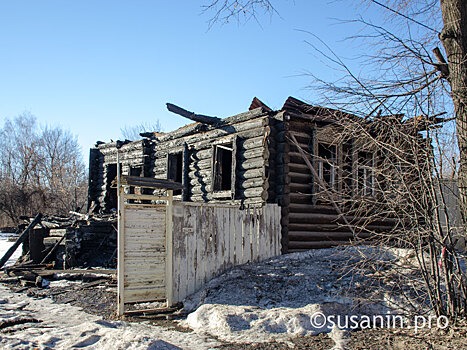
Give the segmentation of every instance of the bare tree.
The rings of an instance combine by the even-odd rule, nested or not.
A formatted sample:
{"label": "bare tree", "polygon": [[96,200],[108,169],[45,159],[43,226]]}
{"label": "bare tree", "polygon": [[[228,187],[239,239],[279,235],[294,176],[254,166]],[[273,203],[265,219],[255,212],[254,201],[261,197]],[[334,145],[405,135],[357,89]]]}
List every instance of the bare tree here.
{"label": "bare tree", "polygon": [[82,154],[77,139],[68,131],[64,130],[59,127],[47,127],[42,130],[41,135],[38,152],[40,159],[40,166],[39,170],[41,183],[42,187],[48,189],[48,194],[45,205],[49,212],[58,213],[66,213],[71,210],[79,210],[85,203],[86,198],[84,196],[86,189],[86,170],[82,160]]}
{"label": "bare tree", "polygon": [[[328,45],[312,34],[309,43],[337,70],[345,74],[334,82],[324,80],[315,75],[311,88],[323,90],[323,102],[361,117],[347,119],[339,117],[342,138],[335,140],[336,144],[354,146],[361,155],[353,156],[352,172],[345,176],[345,169],[341,169],[341,181],[350,188],[347,195],[336,193],[330,188],[322,188],[323,194],[332,200],[339,198],[340,214],[360,218],[353,222],[346,223],[356,239],[372,237],[379,244],[409,248],[414,251],[418,266],[416,272],[423,282],[421,289],[411,289],[410,297],[429,302],[437,314],[453,317],[467,317],[467,278],[462,256],[457,250],[456,241],[459,235],[465,237],[466,219],[462,227],[453,227],[442,185],[443,179],[447,174],[458,177],[462,215],[467,212],[467,2],[460,0],[421,1],[417,0],[367,0],[366,2],[384,9],[388,14],[387,21],[377,25],[366,19],[355,20],[363,26],[363,31],[352,39],[364,40],[370,50],[360,57],[364,71],[354,72]],[[414,275],[401,273],[396,276],[400,282],[399,292],[408,292],[403,285],[412,286]],[[392,221],[390,230],[374,230],[372,222]],[[379,154],[380,162],[371,164],[368,154]],[[260,1],[260,5],[255,2],[249,6],[267,6],[270,2]],[[224,8],[225,17],[236,15]],[[452,135],[456,135],[458,151]],[[215,20],[223,17],[216,13]],[[381,265],[373,260],[374,267]]]}
{"label": "bare tree", "polygon": [[444,26],[439,36],[447,55],[447,64],[441,59],[440,66],[445,68],[441,72],[450,85],[456,118],[457,139],[460,151],[460,165],[458,174],[461,202],[461,208],[465,214],[467,211],[467,2],[460,0],[440,0]]}
{"label": "bare tree", "polygon": [[79,145],[76,138],[68,132],[58,127],[46,127],[41,129],[34,116],[29,113],[24,113],[11,120],[7,118],[0,132],[0,214],[7,218],[13,223],[17,223],[20,215],[34,215],[40,211],[52,214],[65,214],[84,205],[86,198],[86,171]]}
{"label": "bare tree", "polygon": [[209,27],[212,27],[216,23],[228,23],[232,20],[239,22],[253,20],[257,21],[259,24],[258,17],[259,15],[277,13],[271,1],[267,0],[213,0],[211,3],[203,6],[203,11],[213,13],[213,14],[209,21]]}
{"label": "bare tree", "polygon": [[140,139],[141,139],[140,133],[149,132],[157,132],[162,130],[159,120],[157,120],[153,123],[145,122],[135,125],[127,125],[121,128],[121,133],[123,138],[126,139],[133,141]]}
{"label": "bare tree", "polygon": [[[463,0],[366,0],[362,3],[379,6],[385,12],[394,25],[392,30],[363,20],[358,20],[373,31],[362,36],[371,39],[371,47],[378,48],[366,56],[366,63],[376,64],[378,74],[370,77],[366,71],[367,79],[346,69],[349,85],[320,81],[321,85],[339,92],[346,100],[338,107],[354,106],[356,96],[360,105],[364,102],[362,113],[370,115],[372,111],[382,109],[384,113],[391,114],[409,111],[414,114],[432,115],[445,110],[451,105],[455,115],[455,132],[459,149],[459,167],[457,175],[459,183],[462,211],[467,213],[467,28],[467,3]],[[203,8],[212,13],[211,22],[227,22],[231,19],[246,20],[252,17],[256,19],[259,10],[272,14],[276,11],[271,1],[265,0],[246,1],[216,0]],[[326,54],[330,61],[338,64],[341,68],[346,66],[338,57]],[[445,49],[445,56],[440,47]],[[333,95],[333,103],[337,103]]]}

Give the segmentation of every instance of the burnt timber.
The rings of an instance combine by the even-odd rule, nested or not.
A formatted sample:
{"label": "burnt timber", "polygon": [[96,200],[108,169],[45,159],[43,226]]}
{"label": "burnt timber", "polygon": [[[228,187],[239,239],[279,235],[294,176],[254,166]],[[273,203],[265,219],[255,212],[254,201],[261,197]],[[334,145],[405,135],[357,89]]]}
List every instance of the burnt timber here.
{"label": "burnt timber", "polygon": [[[195,121],[174,131],[166,133],[142,133],[142,140],[105,143],[100,143],[90,150],[89,183],[89,205],[103,213],[115,211],[117,207],[115,181],[117,170],[117,151],[119,155],[121,175],[173,180],[182,184],[183,188],[174,192],[176,200],[196,202],[227,203],[241,207],[256,204],[277,203],[281,206],[282,246],[283,253],[326,247],[345,243],[358,238],[367,239],[370,235],[367,231],[350,227],[362,219],[342,214],[333,201],[326,200],[318,191],[323,180],[333,187],[334,192],[354,191],[358,179],[353,179],[349,185],[342,181],[344,170],[354,177],[359,176],[353,168],[359,160],[359,150],[351,144],[335,144],[334,139],[339,130],[335,123],[340,118],[358,118],[329,108],[313,106],[292,97],[287,99],[282,109],[274,111],[255,97],[249,111],[223,119],[196,114],[174,105],[167,104],[169,110]],[[371,223],[368,227],[375,231],[391,230],[395,223],[389,218]],[[316,157],[323,157],[328,161],[319,163]]]}

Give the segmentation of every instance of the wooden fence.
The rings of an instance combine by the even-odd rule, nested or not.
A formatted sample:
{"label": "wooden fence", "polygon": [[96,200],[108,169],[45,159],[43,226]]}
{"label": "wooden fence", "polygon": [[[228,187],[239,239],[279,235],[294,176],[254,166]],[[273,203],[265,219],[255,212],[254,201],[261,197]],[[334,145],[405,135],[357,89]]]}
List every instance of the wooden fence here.
{"label": "wooden fence", "polygon": [[[187,296],[203,287],[206,282],[234,266],[250,262],[263,260],[280,254],[280,208],[275,204],[241,209],[228,205],[191,203],[185,202],[173,203],[171,195],[163,198],[157,196],[157,201],[166,204],[145,204],[129,203],[127,199],[138,200],[138,195],[125,194],[121,189],[119,211],[118,311],[119,315],[125,314],[125,304],[166,299],[168,307],[180,301]],[[156,200],[156,197],[143,195],[144,200]]]}
{"label": "wooden fence", "polygon": [[187,296],[203,287],[206,282],[230,268],[244,263],[263,260],[280,254],[280,208],[276,205],[272,204],[240,210],[236,207],[216,204],[187,203],[174,204],[173,229],[172,300],[176,302],[182,300]]}

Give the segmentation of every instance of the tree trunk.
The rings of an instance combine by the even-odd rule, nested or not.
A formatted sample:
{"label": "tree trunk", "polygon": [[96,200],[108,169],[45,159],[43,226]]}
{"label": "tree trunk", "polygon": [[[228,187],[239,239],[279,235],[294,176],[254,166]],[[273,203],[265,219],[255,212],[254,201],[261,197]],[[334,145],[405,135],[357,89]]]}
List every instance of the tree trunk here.
{"label": "tree trunk", "polygon": [[467,209],[467,1],[463,0],[440,0],[442,14],[444,27],[440,34],[440,38],[446,51],[449,68],[449,79],[456,118],[456,127],[457,137],[460,153],[460,163],[458,175],[458,181],[460,196],[460,200],[462,215],[464,222],[464,227],[467,227],[466,217]]}

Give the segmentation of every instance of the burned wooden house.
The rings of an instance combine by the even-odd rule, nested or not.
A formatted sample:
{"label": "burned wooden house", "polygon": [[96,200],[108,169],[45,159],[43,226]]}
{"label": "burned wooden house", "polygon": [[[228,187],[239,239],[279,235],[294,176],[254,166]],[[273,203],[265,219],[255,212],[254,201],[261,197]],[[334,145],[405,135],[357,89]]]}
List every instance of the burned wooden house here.
{"label": "burned wooden house", "polygon": [[[169,179],[183,184],[183,189],[175,192],[175,199],[191,202],[227,203],[241,208],[257,204],[276,203],[281,207],[282,252],[290,252],[336,245],[366,234],[351,227],[354,219],[343,214],[341,204],[345,198],[355,196],[375,196],[376,175],[373,169],[380,155],[352,140],[339,138],[341,127],[338,119],[355,117],[332,109],[313,106],[289,96],[281,110],[272,110],[255,97],[247,112],[223,119],[195,114],[168,103],[169,110],[195,121],[172,132],[162,133],[144,133],[141,140],[97,144],[90,152],[89,205],[103,212],[109,212],[117,208],[117,190],[113,184],[118,170],[124,175]],[[386,230],[392,227],[389,219],[371,223],[373,230]]]}

